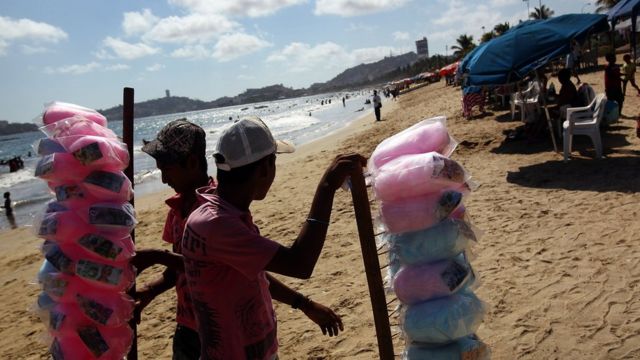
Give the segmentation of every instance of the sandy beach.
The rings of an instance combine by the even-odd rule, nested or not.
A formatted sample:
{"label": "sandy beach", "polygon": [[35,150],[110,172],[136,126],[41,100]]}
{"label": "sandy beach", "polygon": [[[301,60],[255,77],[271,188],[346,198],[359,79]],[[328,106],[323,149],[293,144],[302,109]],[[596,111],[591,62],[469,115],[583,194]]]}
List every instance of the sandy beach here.
{"label": "sandy beach", "polygon": [[[397,102],[386,102],[382,110],[384,122],[375,123],[371,115],[328,137],[301,148],[296,154],[279,156],[278,174],[268,198],[253,205],[252,213],[263,234],[286,245],[294,241],[309,208],[315,187],[329,161],[340,152],[359,152],[366,156],[385,138],[427,117],[447,115],[450,132],[461,143],[452,157],[464,165],[480,186],[467,200],[467,208],[475,225],[485,233],[474,249],[475,257],[472,263],[482,283],[476,294],[489,305],[489,311],[478,334],[492,349],[492,359],[640,359],[640,248],[637,243],[640,225],[636,220],[639,211],[640,141],[634,134],[640,99],[630,88],[623,112],[635,119],[624,118],[603,136],[605,158],[597,161],[589,139],[576,137],[572,161],[563,162],[561,153],[554,152],[548,135],[536,141],[506,141],[503,132],[521,126],[520,120],[512,121],[508,110],[488,109],[488,114],[468,120],[462,117],[459,91],[440,82],[401,96]],[[301,281],[280,277],[283,281],[317,301],[332,307],[343,317],[345,332],[334,338],[324,337],[319,329],[299,311],[276,304],[281,359],[376,359],[378,349],[350,193],[340,190],[336,196],[330,229],[321,257],[310,281]],[[26,227],[0,233],[0,319],[0,359],[43,359],[48,357],[42,338],[44,327],[30,309],[40,288],[33,283],[42,259],[37,246],[42,242]],[[144,313],[138,339],[139,359],[170,359],[175,311],[175,294],[171,290],[155,300]],[[163,247],[160,236],[167,210],[162,200],[171,194],[167,191],[135,200],[140,222],[136,230],[138,248]],[[602,71],[580,76],[599,93],[604,91]],[[161,269],[153,267],[139,278],[142,282],[156,275]],[[399,334],[394,338],[397,355],[404,348]]]}

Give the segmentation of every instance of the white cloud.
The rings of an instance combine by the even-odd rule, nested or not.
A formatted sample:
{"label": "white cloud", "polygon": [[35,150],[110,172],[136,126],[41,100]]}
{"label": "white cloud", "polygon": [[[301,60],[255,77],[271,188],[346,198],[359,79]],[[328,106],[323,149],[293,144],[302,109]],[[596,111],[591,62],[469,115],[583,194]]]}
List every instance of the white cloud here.
{"label": "white cloud", "polygon": [[165,67],[164,65],[156,63],[156,64],[150,66],[145,69],[149,72],[155,72],[159,71]]}
{"label": "white cloud", "polygon": [[254,80],[255,78],[254,76],[241,74],[237,76],[238,81],[239,80]]}
{"label": "white cloud", "polygon": [[365,15],[368,14],[395,9],[401,7],[406,4],[409,0],[317,0],[314,12],[317,15],[336,15],[345,17]]}
{"label": "white cloud", "polygon": [[216,44],[214,48],[213,57],[221,61],[228,61],[260,50],[273,45],[269,42],[249,34],[239,33],[234,33],[232,34],[227,34],[222,36]]}
{"label": "white cloud", "polygon": [[129,36],[134,35],[142,34],[150,30],[159,20],[159,18],[153,15],[150,9],[145,9],[141,12],[128,12],[124,13],[124,17],[122,25],[125,34]]}
{"label": "white cloud", "polygon": [[346,31],[353,32],[371,32],[375,30],[376,30],[377,26],[363,24],[361,23],[350,23],[348,29],[347,27]]}
{"label": "white cloud", "polygon": [[208,42],[218,37],[224,33],[230,32],[239,27],[239,24],[223,16],[216,14],[191,14],[183,17],[171,16],[160,20],[153,28],[143,35],[143,40],[167,43],[187,43]]}
{"label": "white cloud", "polygon": [[405,41],[409,40],[410,36],[409,33],[405,32],[397,31],[393,33],[393,36],[396,41]]}
{"label": "white cloud", "polygon": [[185,58],[194,60],[206,58],[211,56],[213,52],[202,45],[199,44],[195,45],[189,45],[175,50],[171,53],[171,57],[178,58]]}
{"label": "white cloud", "polygon": [[[57,43],[68,38],[68,34],[59,28],[43,22],[38,22],[28,19],[19,19],[15,20],[11,18],[0,16],[0,56],[6,55],[8,47],[15,41],[26,41],[53,43]],[[29,50],[22,49],[24,53],[28,53]],[[35,49],[35,46],[30,49]]]}
{"label": "white cloud", "polygon": [[97,62],[92,62],[85,64],[77,64],[59,67],[56,68],[48,67],[45,68],[45,73],[50,74],[64,74],[79,75],[91,72],[101,68],[101,64]]}
{"label": "white cloud", "polygon": [[310,71],[314,69],[344,69],[348,67],[363,63],[368,63],[378,61],[391,53],[396,54],[403,53],[405,49],[401,49],[389,47],[362,48],[349,51],[341,46],[332,42],[327,42],[313,46],[305,43],[293,42],[281,50],[273,53],[268,57],[266,61],[272,63],[285,63],[290,72],[303,72]]}
{"label": "white cloud", "polygon": [[104,68],[105,71],[119,71],[126,70],[130,69],[130,66],[125,64],[115,64],[113,65],[109,65]]}
{"label": "white cloud", "polygon": [[307,2],[307,0],[169,0],[170,3],[184,8],[193,13],[208,14],[221,14],[237,16],[242,16],[257,17],[270,15],[283,8]]}
{"label": "white cloud", "polygon": [[502,7],[517,4],[521,3],[521,1],[519,0],[491,0],[490,2],[490,6],[493,7]]}
{"label": "white cloud", "polygon": [[[116,38],[108,37],[102,41],[104,46],[109,49],[119,58],[127,60],[131,60],[159,53],[160,49],[141,43],[132,44]],[[96,53],[96,57],[103,59],[112,57],[108,52],[102,49]]]}
{"label": "white cloud", "polygon": [[456,38],[461,34],[468,34],[474,36],[474,40],[478,40],[482,34],[482,27],[485,26],[485,31],[492,29],[494,25],[504,21],[504,16],[494,8],[485,5],[467,2],[460,0],[452,0],[447,3],[448,7],[433,23],[436,27],[444,30],[431,33],[430,38],[451,41],[452,45]]}
{"label": "white cloud", "polygon": [[46,53],[50,51],[49,49],[45,47],[39,46],[21,45],[20,47],[23,53],[29,55]]}

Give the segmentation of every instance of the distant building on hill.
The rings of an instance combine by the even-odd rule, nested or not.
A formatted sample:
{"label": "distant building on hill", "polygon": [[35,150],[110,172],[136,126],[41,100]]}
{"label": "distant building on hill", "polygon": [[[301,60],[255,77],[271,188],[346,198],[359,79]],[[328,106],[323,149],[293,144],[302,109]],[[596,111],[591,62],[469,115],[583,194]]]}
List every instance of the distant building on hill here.
{"label": "distant building on hill", "polygon": [[417,53],[419,57],[425,57],[423,58],[429,57],[428,42],[427,38],[423,37],[422,39],[416,41],[416,47]]}
{"label": "distant building on hill", "polygon": [[166,98],[167,98],[171,97],[170,92],[171,91],[167,89],[166,91],[165,89]]}

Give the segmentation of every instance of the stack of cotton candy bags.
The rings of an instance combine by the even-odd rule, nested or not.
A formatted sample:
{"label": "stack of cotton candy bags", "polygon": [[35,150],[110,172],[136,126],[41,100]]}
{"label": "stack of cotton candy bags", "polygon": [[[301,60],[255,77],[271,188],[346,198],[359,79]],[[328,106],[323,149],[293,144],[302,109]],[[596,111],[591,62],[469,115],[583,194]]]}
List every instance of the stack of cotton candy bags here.
{"label": "stack of cotton candy bags", "polygon": [[41,156],[34,175],[46,181],[55,197],[37,218],[34,228],[38,236],[45,240],[41,248],[45,259],[38,273],[38,281],[42,289],[37,301],[37,307],[51,338],[50,353],[54,359],[122,359],[128,352],[133,340],[133,332],[128,323],[133,314],[134,302],[126,293],[135,280],[135,270],[129,263],[134,254],[134,245],[130,234],[136,224],[135,213],[129,201],[133,195],[132,184],[123,171],[129,165],[129,155],[126,145],[108,128],[106,118],[93,110],[71,104],[53,103],[46,108],[42,120],[45,126],[40,129],[48,136],[34,143],[34,149]]}
{"label": "stack of cotton candy bags", "polygon": [[425,120],[383,141],[373,152],[368,164],[374,193],[379,206],[380,219],[385,231],[381,237],[389,249],[390,265],[389,275],[390,287],[402,305],[401,322],[407,345],[403,359],[487,359],[489,353],[486,346],[475,335],[485,313],[485,306],[471,290],[477,285],[475,274],[468,260],[469,247],[478,240],[476,232],[468,220],[462,199],[471,192],[470,177],[464,167],[450,157],[457,144],[447,131],[445,117],[437,117]]}

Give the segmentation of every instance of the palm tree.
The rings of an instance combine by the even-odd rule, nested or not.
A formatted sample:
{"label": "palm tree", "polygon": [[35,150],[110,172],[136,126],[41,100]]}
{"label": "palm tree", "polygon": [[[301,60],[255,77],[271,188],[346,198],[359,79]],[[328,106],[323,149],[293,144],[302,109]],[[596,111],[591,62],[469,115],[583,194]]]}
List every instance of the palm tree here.
{"label": "palm tree", "polygon": [[596,11],[596,13],[601,13],[606,12],[618,3],[621,1],[619,0],[595,0],[595,5],[597,6]]}
{"label": "palm tree", "polygon": [[494,31],[497,36],[499,36],[503,34],[509,30],[510,28],[510,24],[507,22],[503,23],[500,23],[494,26]]}
{"label": "palm tree", "polygon": [[554,15],[554,11],[544,5],[543,5],[539,8],[534,8],[534,12],[530,13],[529,17],[532,19],[542,20],[547,19],[553,16]]}
{"label": "palm tree", "polygon": [[454,51],[454,56],[461,58],[465,56],[468,53],[475,48],[474,40],[472,35],[463,34],[459,36],[456,40],[457,44],[451,47]]}
{"label": "palm tree", "polygon": [[496,37],[496,34],[492,31],[491,31],[483,34],[480,41],[482,43],[486,42]]}

